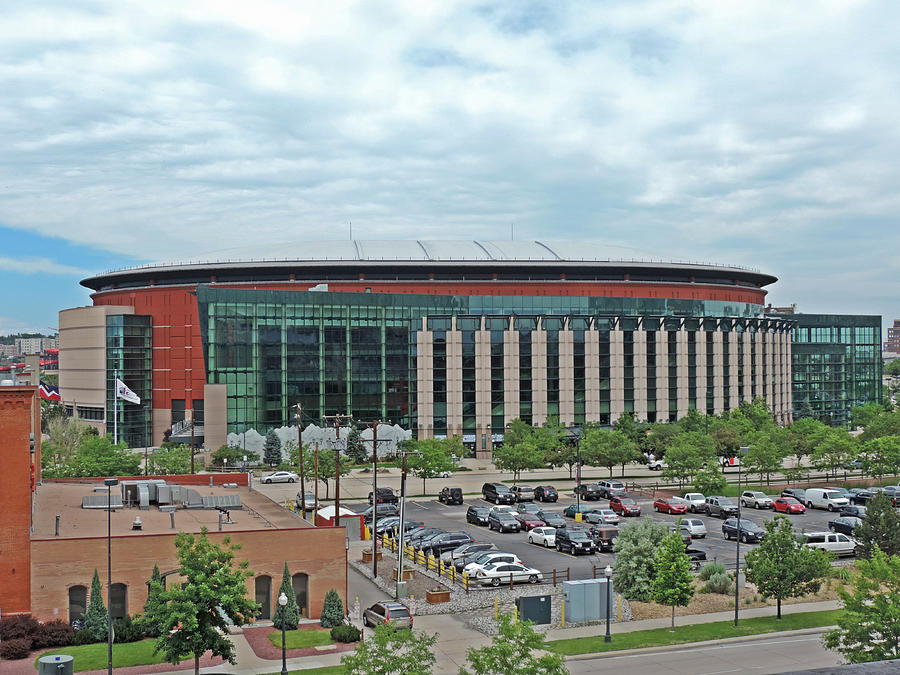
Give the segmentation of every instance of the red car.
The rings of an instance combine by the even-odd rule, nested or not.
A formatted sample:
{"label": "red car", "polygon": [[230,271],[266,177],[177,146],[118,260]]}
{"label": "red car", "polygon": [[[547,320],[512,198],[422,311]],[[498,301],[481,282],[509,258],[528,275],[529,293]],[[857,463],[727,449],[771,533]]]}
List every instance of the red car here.
{"label": "red car", "polygon": [[792,497],[780,497],[774,500],[774,512],[791,513],[805,513],[806,507],[796,499]]}
{"label": "red car", "polygon": [[640,508],[633,498],[614,496],[610,498],[610,508],[617,513],[623,516],[639,516],[641,512]]}
{"label": "red car", "polygon": [[657,512],[663,512],[671,514],[683,514],[687,512],[687,505],[685,501],[678,498],[657,498],[653,504],[654,508]]}
{"label": "red car", "polygon": [[516,518],[521,525],[522,529],[528,531],[536,527],[542,527],[546,524],[534,514],[524,512],[516,513]]}

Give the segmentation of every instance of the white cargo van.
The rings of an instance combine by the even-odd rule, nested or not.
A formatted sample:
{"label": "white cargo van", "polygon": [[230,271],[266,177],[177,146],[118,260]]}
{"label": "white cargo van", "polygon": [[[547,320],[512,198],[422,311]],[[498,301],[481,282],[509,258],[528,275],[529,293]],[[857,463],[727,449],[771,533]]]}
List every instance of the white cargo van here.
{"label": "white cargo van", "polygon": [[805,494],[806,506],[811,509],[814,508],[822,508],[831,511],[838,511],[841,507],[849,505],[849,500],[841,495],[841,493],[835,490],[827,488],[811,488],[806,490]]}

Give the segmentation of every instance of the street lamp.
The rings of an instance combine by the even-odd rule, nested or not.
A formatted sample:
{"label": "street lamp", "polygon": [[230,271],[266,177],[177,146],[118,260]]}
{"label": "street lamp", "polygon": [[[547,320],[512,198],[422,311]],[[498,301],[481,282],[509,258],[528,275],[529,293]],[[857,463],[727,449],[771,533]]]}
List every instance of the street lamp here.
{"label": "street lamp", "polygon": [[285,631],[285,625],[286,623],[285,618],[286,606],[288,603],[288,599],[285,593],[281,592],[278,598],[278,603],[282,609],[282,666],[281,675],[288,675],[288,671],[286,665],[286,654]]}
{"label": "street lamp", "polygon": [[606,589],[607,599],[606,634],[604,639],[607,643],[611,642],[610,619],[612,608],[611,595],[612,597],[612,579],[613,571],[610,565],[607,565],[604,570],[604,575],[607,581],[607,585]]}
{"label": "street lamp", "polygon": [[107,538],[108,558],[108,587],[107,592],[108,626],[108,665],[107,670],[109,675],[113,673],[112,659],[113,643],[113,624],[111,612],[111,487],[118,485],[118,478],[107,478],[103,481],[107,488],[108,500],[108,534]]}

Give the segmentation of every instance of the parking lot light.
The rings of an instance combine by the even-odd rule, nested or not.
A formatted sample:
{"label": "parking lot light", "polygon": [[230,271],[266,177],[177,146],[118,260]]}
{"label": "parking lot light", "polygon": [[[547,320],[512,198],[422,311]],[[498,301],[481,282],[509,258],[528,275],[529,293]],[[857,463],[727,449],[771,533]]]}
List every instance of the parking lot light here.
{"label": "parking lot light", "polygon": [[604,575],[607,581],[607,587],[606,591],[607,597],[607,603],[606,632],[604,640],[608,643],[611,642],[610,619],[612,605],[611,601],[612,579],[613,571],[610,565],[607,565],[604,570]]}

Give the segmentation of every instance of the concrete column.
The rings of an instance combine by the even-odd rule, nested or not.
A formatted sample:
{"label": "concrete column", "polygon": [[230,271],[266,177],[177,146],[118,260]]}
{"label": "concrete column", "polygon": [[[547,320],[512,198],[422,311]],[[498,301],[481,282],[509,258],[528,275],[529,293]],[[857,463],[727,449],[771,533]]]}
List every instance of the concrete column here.
{"label": "concrete column", "polygon": [[729,349],[728,363],[724,365],[728,369],[729,379],[728,409],[733,410],[738,408],[741,394],[738,375],[739,353],[739,334],[734,330],[728,333]]}
{"label": "concrete column", "polygon": [[574,336],[572,330],[561,330],[559,334],[559,385],[560,389],[559,416],[560,422],[566,426],[574,425]]}
{"label": "concrete column", "polygon": [[764,351],[763,342],[763,333],[758,329],[753,338],[756,348],[753,377],[754,377],[756,396],[765,397],[765,393],[763,375],[763,355]]}
{"label": "concrete column", "polygon": [[585,421],[590,422],[595,422],[599,420],[600,411],[599,390],[599,331],[589,330],[585,332]]}
{"label": "concrete column", "polygon": [[425,329],[423,319],[423,329],[416,332],[417,356],[416,360],[417,380],[417,406],[418,434],[420,439],[433,437],[434,415],[434,406],[433,391],[434,387],[433,372],[433,332]]}
{"label": "concrete column", "polygon": [[647,419],[648,408],[647,403],[647,353],[648,349],[647,334],[644,330],[635,330],[633,334],[634,392],[634,413],[637,420],[643,421]]}
{"label": "concrete column", "polygon": [[519,388],[520,384],[519,371],[519,332],[507,329],[504,333],[504,419],[506,424],[519,417],[520,403]]}
{"label": "concrete column", "polygon": [[741,336],[743,347],[743,360],[742,364],[743,370],[743,384],[742,400],[752,401],[753,397],[753,389],[752,385],[753,381],[752,364],[752,335],[746,330]]}
{"label": "concrete column", "polygon": [[725,403],[724,396],[724,385],[723,381],[724,373],[723,333],[717,329],[713,334],[713,358],[714,378],[713,389],[714,411],[715,415],[720,415],[724,410]]}
{"label": "concrete column", "polygon": [[668,365],[668,331],[662,330],[657,333],[656,354],[657,371],[656,394],[657,422],[663,422],[668,420],[669,397],[668,386],[669,388]]}
{"label": "concrete column", "polygon": [[221,384],[206,384],[204,388],[204,445],[209,449],[217,449],[227,443],[227,385]]}
{"label": "concrete column", "polygon": [[543,425],[547,418],[547,347],[546,332],[540,329],[532,332],[532,422],[533,426]]}
{"label": "concrete column", "polygon": [[708,386],[707,377],[707,349],[706,340],[707,332],[699,329],[696,333],[695,349],[696,353],[696,403],[698,411],[706,415],[707,407],[707,391]]}
{"label": "concrete column", "polygon": [[679,419],[683,417],[688,413],[689,407],[688,376],[688,332],[682,328],[676,334],[676,357],[677,387],[676,394],[677,398],[676,407],[676,417]]}
{"label": "concrete column", "polygon": [[782,401],[783,413],[782,424],[790,424],[792,420],[792,360],[791,351],[792,331],[786,329],[782,334],[782,345],[783,363],[782,374],[783,390]]}
{"label": "concrete column", "polygon": [[455,329],[446,332],[447,340],[447,420],[448,436],[457,435],[462,435],[462,333]]}
{"label": "concrete column", "polygon": [[620,330],[610,330],[610,423],[615,422],[624,411],[624,333]]}

